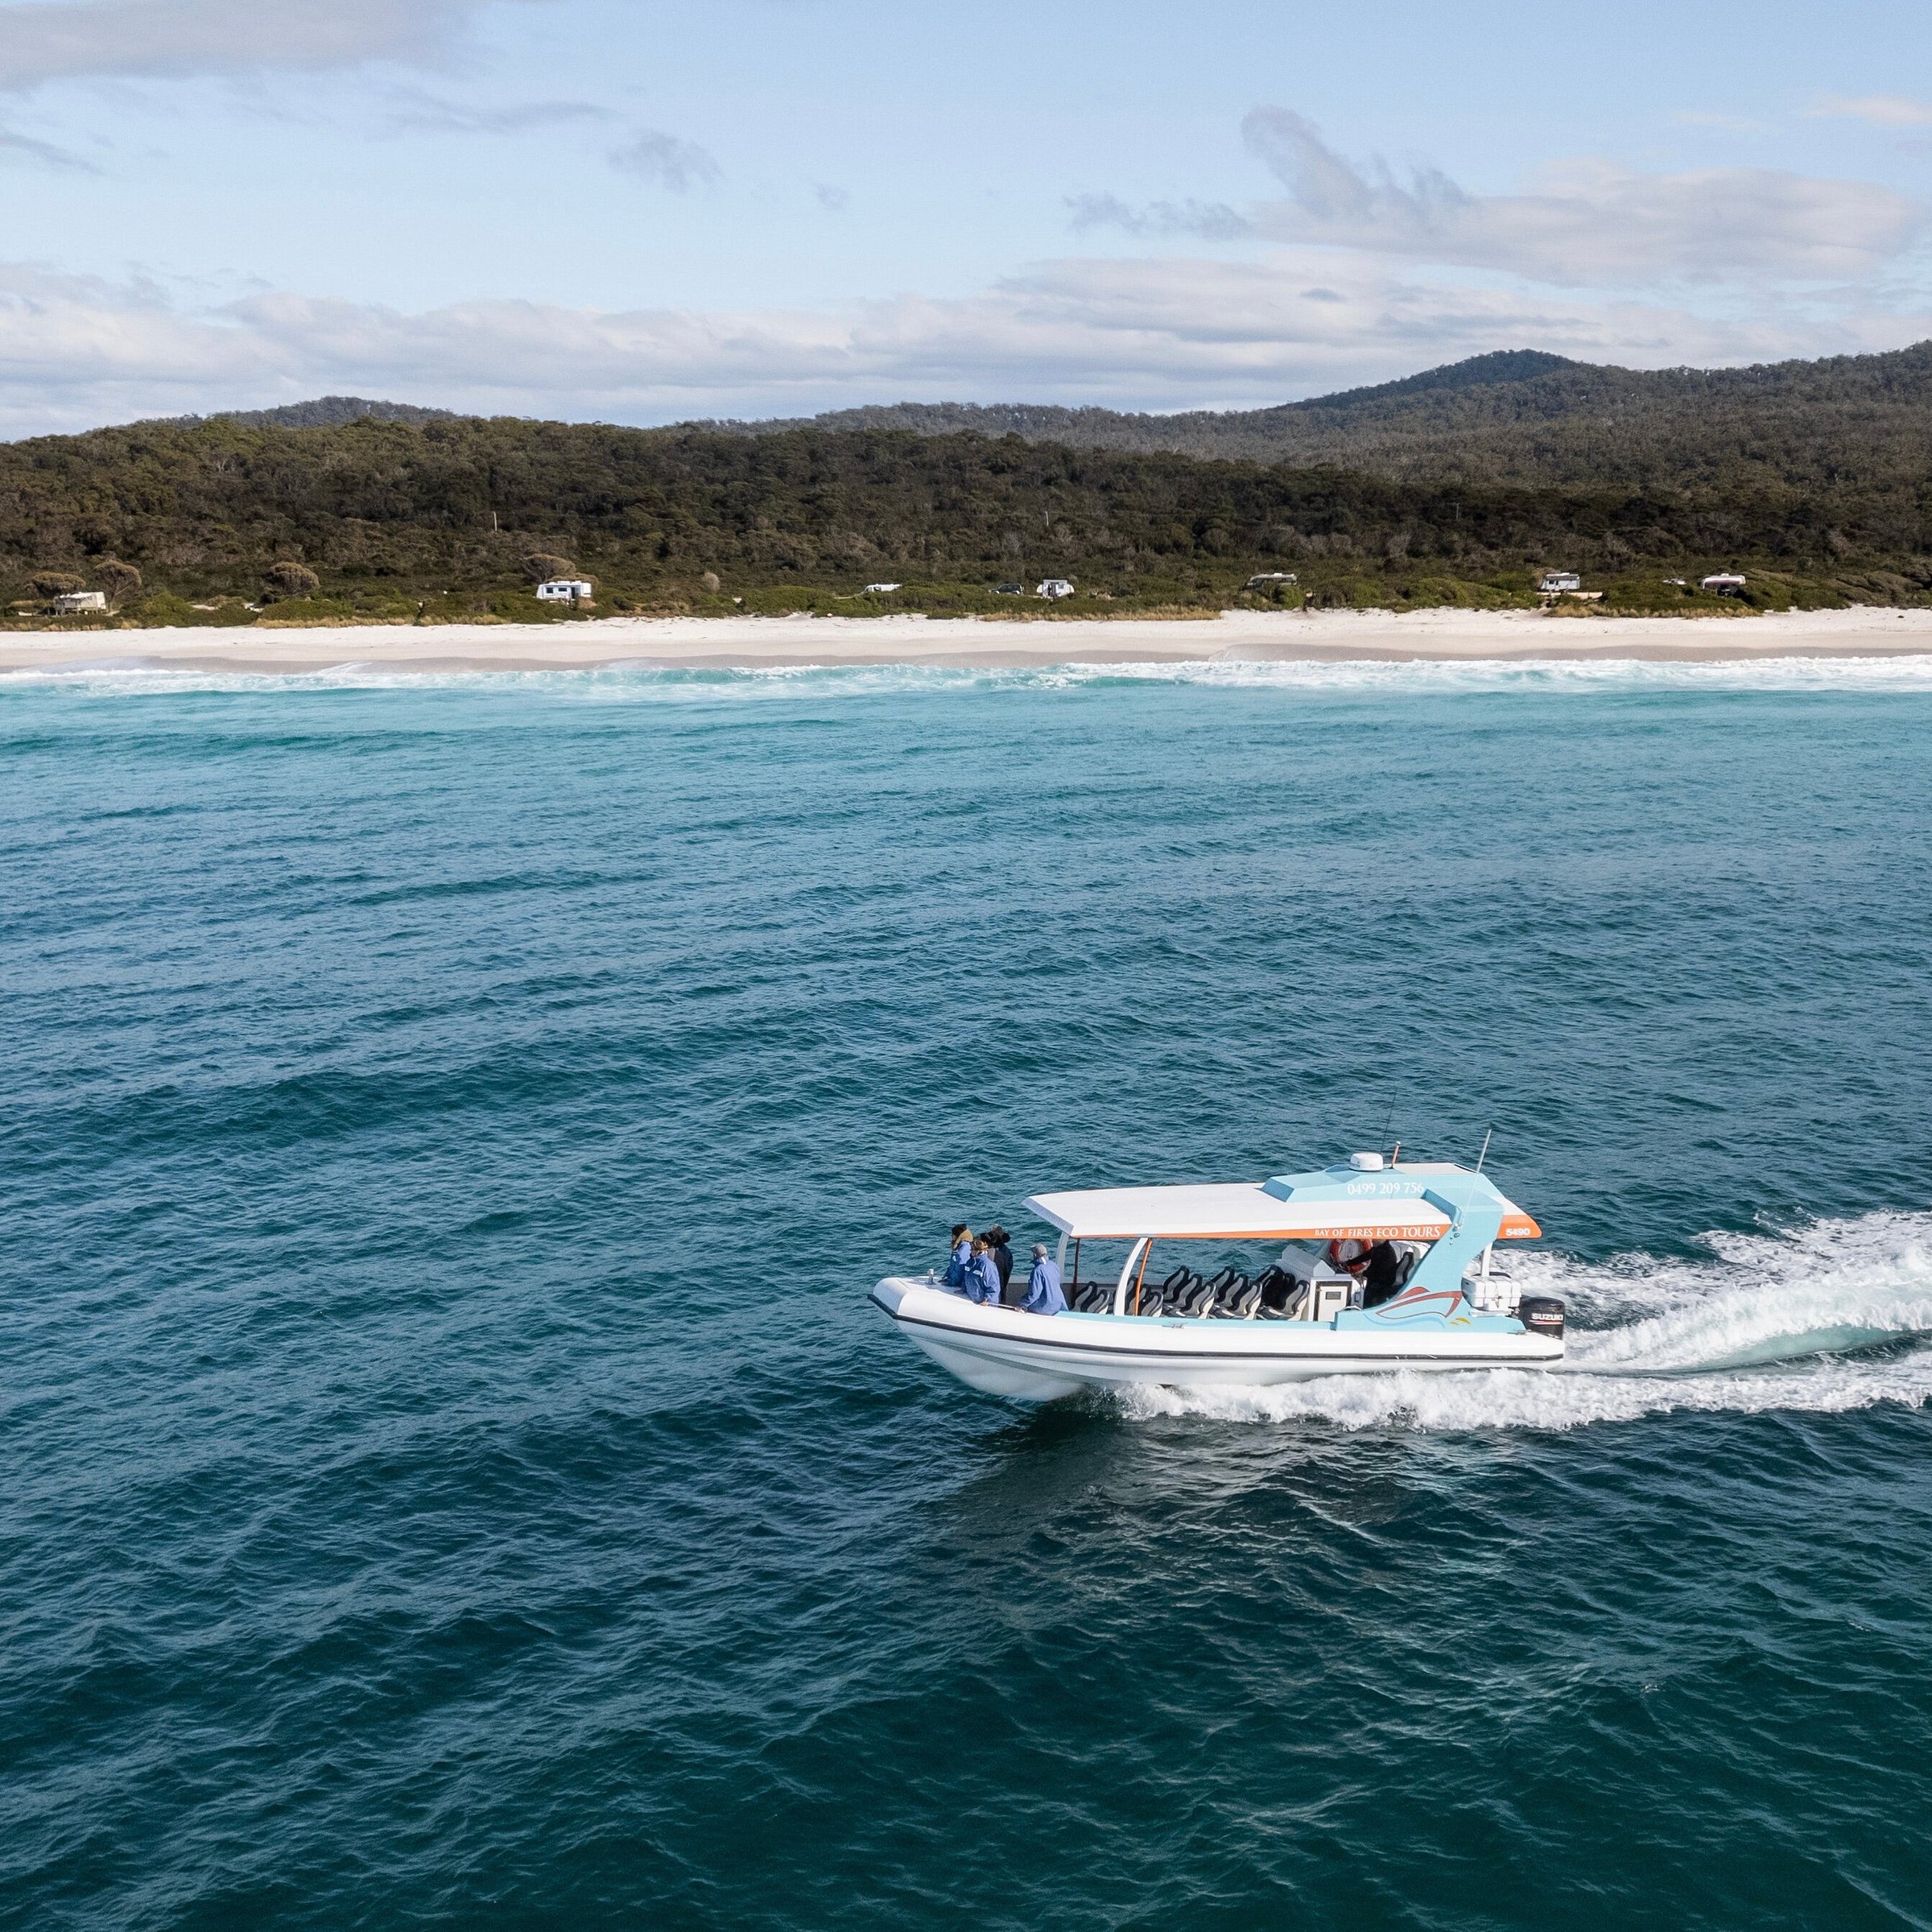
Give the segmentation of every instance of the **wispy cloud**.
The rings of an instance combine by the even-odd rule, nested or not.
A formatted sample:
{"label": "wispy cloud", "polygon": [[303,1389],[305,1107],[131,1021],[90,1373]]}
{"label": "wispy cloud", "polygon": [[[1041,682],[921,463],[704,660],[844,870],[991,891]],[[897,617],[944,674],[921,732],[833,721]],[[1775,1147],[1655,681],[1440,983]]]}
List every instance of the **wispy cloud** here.
{"label": "wispy cloud", "polygon": [[607,122],[616,118],[612,110],[596,103],[577,100],[537,100],[505,105],[472,106],[454,102],[416,89],[391,89],[386,123],[391,132],[439,132],[489,135],[572,123]]}
{"label": "wispy cloud", "polygon": [[99,174],[101,171],[93,162],[55,145],[0,127],[0,157],[28,160],[62,171]]}
{"label": "wispy cloud", "polygon": [[687,194],[695,188],[712,185],[722,178],[722,171],[715,159],[700,145],[659,130],[645,130],[609,154],[613,166],[679,195]]}
{"label": "wispy cloud", "polygon": [[844,213],[849,205],[850,197],[848,192],[842,187],[830,184],[819,184],[815,185],[813,191],[815,197],[824,208],[831,213]]}
{"label": "wispy cloud", "polygon": [[1811,118],[1851,118],[1889,128],[1932,125],[1932,105],[1905,96],[1879,94],[1859,97],[1824,95],[1807,112]]}
{"label": "wispy cloud", "polygon": [[1897,258],[1921,231],[1922,207],[1882,185],[1764,169],[1714,169],[1655,175],[1587,159],[1546,171],[1525,193],[1472,195],[1435,167],[1414,167],[1402,179],[1379,159],[1359,165],[1331,149],[1314,124],[1290,109],[1269,106],[1254,109],[1243,122],[1245,142],[1288,191],[1288,199],[1249,211],[1254,232],[1278,241],[1351,248],[1408,260],[1501,270],[1558,285],[1629,285],[1775,277],[1821,282],[1867,275]]}
{"label": "wispy cloud", "polygon": [[0,6],[0,90],[20,92],[57,80],[101,76],[184,77],[273,69],[322,69],[383,60],[420,63],[446,58],[473,17],[482,11],[488,0],[29,0]]}
{"label": "wispy cloud", "polygon": [[1071,224],[1076,233],[1107,227],[1138,236],[1191,237],[1216,241],[1249,237],[1256,232],[1250,220],[1224,204],[1208,204],[1191,200],[1180,203],[1164,201],[1133,206],[1111,194],[1087,194],[1067,199]]}
{"label": "wispy cloud", "polygon": [[0,431],[14,433],[283,401],[328,392],[386,394],[470,410],[632,421],[808,411],[892,395],[992,401],[1032,395],[1135,407],[1242,406],[1381,379],[1497,346],[1535,346],[1587,359],[1634,364],[1711,363],[1894,346],[1932,332],[1932,316],[1891,312],[1711,320],[1673,307],[1438,283],[1345,253],[1311,257],[1298,250],[1263,262],[1125,259],[1050,262],[963,299],[911,296],[819,309],[606,311],[507,300],[464,302],[419,312],[277,291],[199,309],[153,287],[0,266]]}

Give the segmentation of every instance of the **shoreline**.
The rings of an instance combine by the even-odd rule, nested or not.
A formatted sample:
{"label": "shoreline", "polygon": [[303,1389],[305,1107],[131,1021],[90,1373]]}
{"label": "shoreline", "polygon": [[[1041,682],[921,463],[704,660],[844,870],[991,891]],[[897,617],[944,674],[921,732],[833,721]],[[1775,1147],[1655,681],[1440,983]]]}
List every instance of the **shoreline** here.
{"label": "shoreline", "polygon": [[992,669],[1034,668],[1074,663],[1629,661],[1720,663],[1773,658],[1932,655],[1932,609],[1870,607],[1715,618],[1599,617],[1530,612],[1422,611],[1228,612],[1199,620],[1075,619],[1049,621],[917,617],[603,618],[561,625],[387,625],[0,634],[0,674],[139,669],[288,675],[353,667],[403,673],[520,672],[609,668],[741,670],[900,666]]}

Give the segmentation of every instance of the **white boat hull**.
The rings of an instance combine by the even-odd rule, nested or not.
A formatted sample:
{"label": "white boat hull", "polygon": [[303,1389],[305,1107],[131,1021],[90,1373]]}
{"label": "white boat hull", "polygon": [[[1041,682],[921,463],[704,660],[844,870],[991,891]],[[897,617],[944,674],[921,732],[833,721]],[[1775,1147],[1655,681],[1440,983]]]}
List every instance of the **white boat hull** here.
{"label": "white boat hull", "polygon": [[1044,1316],[979,1304],[919,1279],[888,1277],[875,1286],[870,1298],[923,1352],[968,1385],[990,1393],[1026,1401],[1047,1401],[1087,1389],[1143,1383],[1184,1389],[1274,1384],[1340,1374],[1547,1368],[1563,1357],[1560,1339],[1455,1327],[1336,1327],[1313,1323],[1067,1315]]}

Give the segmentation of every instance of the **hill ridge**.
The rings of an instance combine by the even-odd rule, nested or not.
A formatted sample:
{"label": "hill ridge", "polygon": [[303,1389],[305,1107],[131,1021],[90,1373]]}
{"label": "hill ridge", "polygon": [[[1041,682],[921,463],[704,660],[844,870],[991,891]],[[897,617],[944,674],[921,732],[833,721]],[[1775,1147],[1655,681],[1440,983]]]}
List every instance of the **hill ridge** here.
{"label": "hill ridge", "polygon": [[1932,339],[1893,351],[1715,369],[1635,370],[1518,349],[1491,352],[1385,383],[1254,410],[1154,415],[1046,404],[895,403],[766,421],[708,421],[682,426],[715,433],[757,436],[796,431],[902,430],[921,435],[1008,435],[1078,448],[1294,464],[1328,464],[1405,480],[1586,486],[1812,488],[1864,473],[1904,481],[1932,441]]}
{"label": "hill ridge", "polygon": [[331,394],[291,404],[250,410],[233,410],[149,420],[184,425],[221,420],[250,427],[320,428],[340,427],[357,420],[373,419],[417,423],[458,419],[459,412],[437,407]]}

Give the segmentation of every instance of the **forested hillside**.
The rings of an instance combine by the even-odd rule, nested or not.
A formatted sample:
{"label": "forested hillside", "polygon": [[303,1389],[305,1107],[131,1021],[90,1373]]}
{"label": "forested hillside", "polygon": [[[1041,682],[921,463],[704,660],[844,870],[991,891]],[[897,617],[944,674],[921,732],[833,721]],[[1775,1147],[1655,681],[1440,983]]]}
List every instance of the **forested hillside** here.
{"label": "forested hillside", "polygon": [[[233,419],[141,425],[0,446],[0,584],[27,621],[61,588],[100,587],[126,615],[147,621],[244,621],[269,599],[277,618],[393,614],[534,616],[533,580],[571,567],[595,580],[602,610],[1032,609],[996,588],[1056,574],[1079,585],[1069,609],[1210,609],[1254,594],[1298,603],[1505,603],[1528,601],[1539,566],[1582,569],[1617,608],[1682,608],[1704,570],[1742,565],[1760,602],[1920,599],[1932,592],[1932,492],[1855,477],[1805,489],[1441,485],[1346,471],[1067,448],[1009,437],[803,429],[762,436],[459,418],[409,421],[365,415],[336,427],[252,426]],[[1244,592],[1251,575],[1285,570],[1300,582]],[[869,581],[903,586],[865,599]]]}
{"label": "forested hillside", "polygon": [[[1294,464],[1330,464],[1406,480],[1705,489],[1893,490],[1923,485],[1932,473],[1932,341],[1897,353],[1727,369],[1642,372],[1583,364],[1535,352],[1500,352],[1377,386],[1254,411],[1150,415],[1030,406],[904,405],[844,411],[811,419],[811,427],[836,431],[885,428],[926,433],[1009,434],[1078,446]],[[799,424],[724,424],[739,433],[770,433]]]}
{"label": "forested hillside", "polygon": [[337,427],[367,418],[417,423],[455,419],[456,412],[444,409],[355,397],[332,394],[295,403],[261,409],[219,412],[216,418],[188,416],[171,419],[177,424],[189,425],[214,419],[248,427]]}

